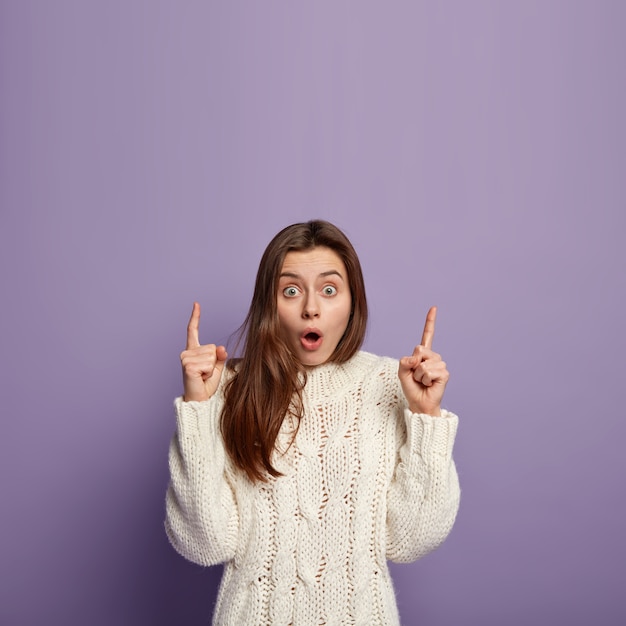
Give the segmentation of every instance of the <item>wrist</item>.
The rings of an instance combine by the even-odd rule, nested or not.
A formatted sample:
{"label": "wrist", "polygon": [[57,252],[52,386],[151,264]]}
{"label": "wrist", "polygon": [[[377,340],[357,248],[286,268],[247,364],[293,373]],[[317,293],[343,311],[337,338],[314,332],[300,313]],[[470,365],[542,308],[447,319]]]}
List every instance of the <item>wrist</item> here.
{"label": "wrist", "polygon": [[183,402],[202,402],[207,400],[211,398],[206,392],[200,393],[184,390],[182,397]]}
{"label": "wrist", "polygon": [[413,404],[409,404],[409,409],[412,413],[428,415],[432,417],[441,417],[441,409],[440,405],[428,407],[420,406]]}

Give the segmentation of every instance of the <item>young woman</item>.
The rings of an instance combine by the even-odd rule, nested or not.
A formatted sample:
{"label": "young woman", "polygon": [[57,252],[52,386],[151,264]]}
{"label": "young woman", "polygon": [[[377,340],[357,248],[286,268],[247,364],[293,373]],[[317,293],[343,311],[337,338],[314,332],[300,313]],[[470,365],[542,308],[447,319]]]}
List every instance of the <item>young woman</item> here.
{"label": "young woman", "polygon": [[451,452],[459,418],[440,407],[449,375],[444,362],[432,349],[436,312],[434,307],[428,312],[421,344],[399,361],[360,351],[368,318],[365,291],[359,260],[347,237],[329,222],[313,221],[285,227],[270,243],[261,260],[250,310],[243,326],[245,340],[242,357],[228,362],[225,347],[199,344],[200,307],[196,302],[188,325],[186,349],[181,354],[184,396],[176,400],[177,430],[170,449],[171,482],[167,494],[166,532],[173,546],[186,558],[203,565],[226,563],[213,620],[214,625],[243,626],[286,626],[356,624],[366,626],[400,624],[387,561],[411,562],[434,549],[446,538],[455,520],[461,494]]}

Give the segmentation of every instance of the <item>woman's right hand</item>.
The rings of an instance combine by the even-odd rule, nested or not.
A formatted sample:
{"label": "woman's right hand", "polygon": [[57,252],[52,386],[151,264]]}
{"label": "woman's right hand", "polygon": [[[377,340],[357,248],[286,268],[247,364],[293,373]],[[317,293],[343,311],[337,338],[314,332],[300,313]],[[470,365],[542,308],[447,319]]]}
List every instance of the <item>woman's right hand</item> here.
{"label": "woman's right hand", "polygon": [[187,329],[187,343],[186,348],[180,355],[183,373],[184,401],[202,401],[210,399],[216,391],[228,356],[224,346],[218,346],[214,344],[200,345],[199,336],[200,305],[195,301]]}

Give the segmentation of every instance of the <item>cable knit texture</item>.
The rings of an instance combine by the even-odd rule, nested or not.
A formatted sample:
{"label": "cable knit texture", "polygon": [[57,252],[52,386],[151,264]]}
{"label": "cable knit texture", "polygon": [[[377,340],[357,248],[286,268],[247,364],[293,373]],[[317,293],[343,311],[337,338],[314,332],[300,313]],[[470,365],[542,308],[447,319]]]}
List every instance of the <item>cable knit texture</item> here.
{"label": "cable knit texture", "polygon": [[326,364],[309,370],[303,396],[305,412],[293,443],[293,425],[286,419],[278,439],[273,463],[283,475],[255,485],[233,466],[224,449],[219,424],[223,397],[220,389],[212,399],[202,403],[176,401],[177,431],[170,448],[171,480],[166,499],[166,531],[173,546],[185,557],[204,566],[226,562],[213,620],[215,626],[398,625],[399,619],[387,561],[410,562],[435,549],[448,535],[458,510],[460,493],[451,451],[459,419],[445,410],[439,418],[409,412],[397,377],[398,361],[361,352],[344,365]]}

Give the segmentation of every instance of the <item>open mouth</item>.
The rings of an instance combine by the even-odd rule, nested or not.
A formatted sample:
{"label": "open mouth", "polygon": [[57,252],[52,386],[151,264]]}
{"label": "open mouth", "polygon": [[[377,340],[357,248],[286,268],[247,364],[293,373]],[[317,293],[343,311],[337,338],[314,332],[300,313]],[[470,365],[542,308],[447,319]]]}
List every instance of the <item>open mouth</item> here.
{"label": "open mouth", "polygon": [[320,346],[322,342],[322,338],[321,334],[315,331],[308,331],[301,336],[301,343],[303,347],[307,350],[315,350]]}

